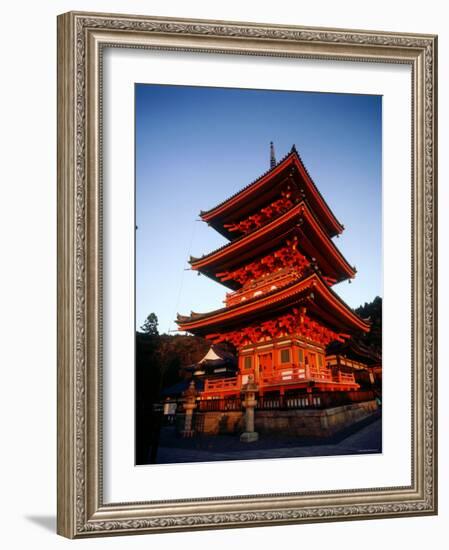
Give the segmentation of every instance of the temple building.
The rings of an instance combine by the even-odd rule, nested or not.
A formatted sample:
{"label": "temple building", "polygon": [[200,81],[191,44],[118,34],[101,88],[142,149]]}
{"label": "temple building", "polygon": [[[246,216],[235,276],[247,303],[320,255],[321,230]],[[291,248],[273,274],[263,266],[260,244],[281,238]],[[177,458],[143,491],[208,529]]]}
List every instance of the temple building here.
{"label": "temple building", "polygon": [[203,392],[205,382],[225,377],[234,379],[238,374],[238,370],[236,356],[232,353],[223,349],[219,346],[212,345],[207,352],[198,362],[191,364],[182,366],[179,373],[181,378],[179,382],[162,390],[162,397],[175,399],[180,398],[189,386],[193,379],[195,387],[199,392]]}
{"label": "temple building", "polygon": [[382,358],[379,353],[353,338],[342,343],[338,342],[333,342],[327,347],[326,354],[326,363],[332,369],[344,372],[353,372],[355,380],[361,388],[376,390],[376,393],[380,395],[382,386]]}
{"label": "temple building", "polygon": [[356,269],[348,263],[332,240],[345,230],[331,210],[306,169],[295,147],[280,161],[276,162],[271,144],[270,170],[213,209],[200,212],[201,219],[229,240],[227,244],[199,258],[190,257],[191,268],[227,287],[224,307],[204,313],[193,312],[188,316],[178,315],[177,322],[180,330],[205,338],[213,344],[228,343],[235,347],[237,358],[236,367],[220,374],[216,369],[202,372],[203,384],[199,399],[223,399],[238,396],[250,378],[258,386],[258,397],[276,396],[280,399],[296,397],[311,403],[319,399],[322,392],[355,392],[361,388],[356,372],[369,369],[362,352],[351,363],[343,350],[352,339],[370,331],[369,322],[359,317],[332,289],[335,284],[355,277]]}
{"label": "temple building", "polygon": [[182,368],[183,373],[186,380],[194,379],[196,386],[203,389],[205,380],[221,379],[224,377],[229,377],[234,378],[238,373],[238,369],[235,355],[222,349],[218,346],[212,345],[206,354],[196,363],[186,366]]}

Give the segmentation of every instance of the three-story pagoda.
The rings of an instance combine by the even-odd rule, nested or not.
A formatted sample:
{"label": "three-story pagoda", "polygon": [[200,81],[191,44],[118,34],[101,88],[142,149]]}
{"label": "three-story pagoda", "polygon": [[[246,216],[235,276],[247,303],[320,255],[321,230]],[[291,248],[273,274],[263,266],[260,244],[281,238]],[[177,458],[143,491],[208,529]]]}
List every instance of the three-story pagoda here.
{"label": "three-story pagoda", "polygon": [[274,393],[282,397],[285,392],[313,400],[322,391],[350,391],[359,389],[353,374],[337,369],[326,362],[326,347],[333,342],[343,342],[352,336],[369,331],[369,324],[354,313],[332,289],[334,284],[354,277],[356,272],[334,244],[332,238],[342,233],[344,228],[333,214],[308,173],[295,147],[277,164],[271,143],[271,167],[267,172],[237,193],[210,210],[200,212],[201,219],[228,239],[228,244],[199,258],[190,258],[191,268],[228,287],[224,308],[204,313],[193,313],[189,316],[177,315],[179,329],[206,338],[214,344],[228,342],[235,346],[238,357],[238,371],[237,376],[206,380],[201,398],[224,398],[239,394],[249,375],[253,375],[261,396]]}

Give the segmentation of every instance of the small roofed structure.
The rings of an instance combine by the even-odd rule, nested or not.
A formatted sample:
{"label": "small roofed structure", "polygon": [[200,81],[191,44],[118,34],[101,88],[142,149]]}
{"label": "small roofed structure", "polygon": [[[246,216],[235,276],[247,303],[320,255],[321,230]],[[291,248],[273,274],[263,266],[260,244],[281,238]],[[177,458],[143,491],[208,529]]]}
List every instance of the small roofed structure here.
{"label": "small roofed structure", "polygon": [[222,349],[218,346],[212,345],[208,351],[201,360],[194,364],[184,368],[183,370],[192,374],[197,380],[206,377],[210,378],[217,377],[235,376],[237,371],[237,360],[235,355]]}
{"label": "small roofed structure", "polygon": [[169,387],[163,389],[161,393],[164,398],[178,398],[187,390],[192,380],[194,381],[196,391],[200,392],[204,391],[204,380],[218,378],[235,377],[238,370],[237,363],[237,359],[234,354],[223,349],[220,346],[212,345],[202,359],[195,363],[182,367],[181,370],[184,379],[177,383]]}

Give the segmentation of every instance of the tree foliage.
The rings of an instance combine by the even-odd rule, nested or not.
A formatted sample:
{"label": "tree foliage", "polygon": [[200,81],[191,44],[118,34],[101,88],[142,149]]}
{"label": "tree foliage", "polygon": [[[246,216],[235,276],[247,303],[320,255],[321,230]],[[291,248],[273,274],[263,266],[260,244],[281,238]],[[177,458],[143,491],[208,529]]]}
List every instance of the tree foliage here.
{"label": "tree foliage", "polygon": [[141,327],[141,331],[145,334],[149,335],[154,336],[159,334],[158,329],[158,319],[155,313],[150,313],[147,317],[142,326]]}
{"label": "tree foliage", "polygon": [[359,316],[370,321],[371,325],[371,329],[369,333],[363,336],[361,339],[363,343],[381,355],[382,351],[382,298],[377,295],[372,302],[366,303],[362,306],[358,307],[355,311]]}
{"label": "tree foliage", "polygon": [[154,429],[155,418],[153,405],[161,401],[161,393],[163,389],[175,384],[181,380],[180,368],[198,362],[205,354],[211,345],[204,339],[192,336],[159,334],[157,328],[157,318],[156,314],[150,314],[141,328],[142,332],[136,332],[135,383],[136,409],[136,464],[144,464],[148,463],[151,435]]}

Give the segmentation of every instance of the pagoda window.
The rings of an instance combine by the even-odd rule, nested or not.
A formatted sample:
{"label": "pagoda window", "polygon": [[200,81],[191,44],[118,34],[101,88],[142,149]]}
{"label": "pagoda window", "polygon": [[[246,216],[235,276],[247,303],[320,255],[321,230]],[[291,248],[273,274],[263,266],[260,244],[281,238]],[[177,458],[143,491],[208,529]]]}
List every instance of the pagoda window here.
{"label": "pagoda window", "polygon": [[283,364],[290,363],[291,359],[290,358],[290,349],[284,349],[280,351],[280,360],[281,364]]}
{"label": "pagoda window", "polygon": [[251,369],[252,367],[252,356],[247,356],[245,357],[244,358],[244,368],[247,369]]}
{"label": "pagoda window", "polygon": [[304,364],[304,350],[301,348],[299,348],[298,351],[298,360],[299,364]]}
{"label": "pagoda window", "polygon": [[308,362],[311,367],[315,368],[316,366],[316,354],[314,353],[310,353],[309,351],[308,356]]}
{"label": "pagoda window", "polygon": [[318,365],[321,369],[323,366],[323,359],[322,355],[318,355]]}

